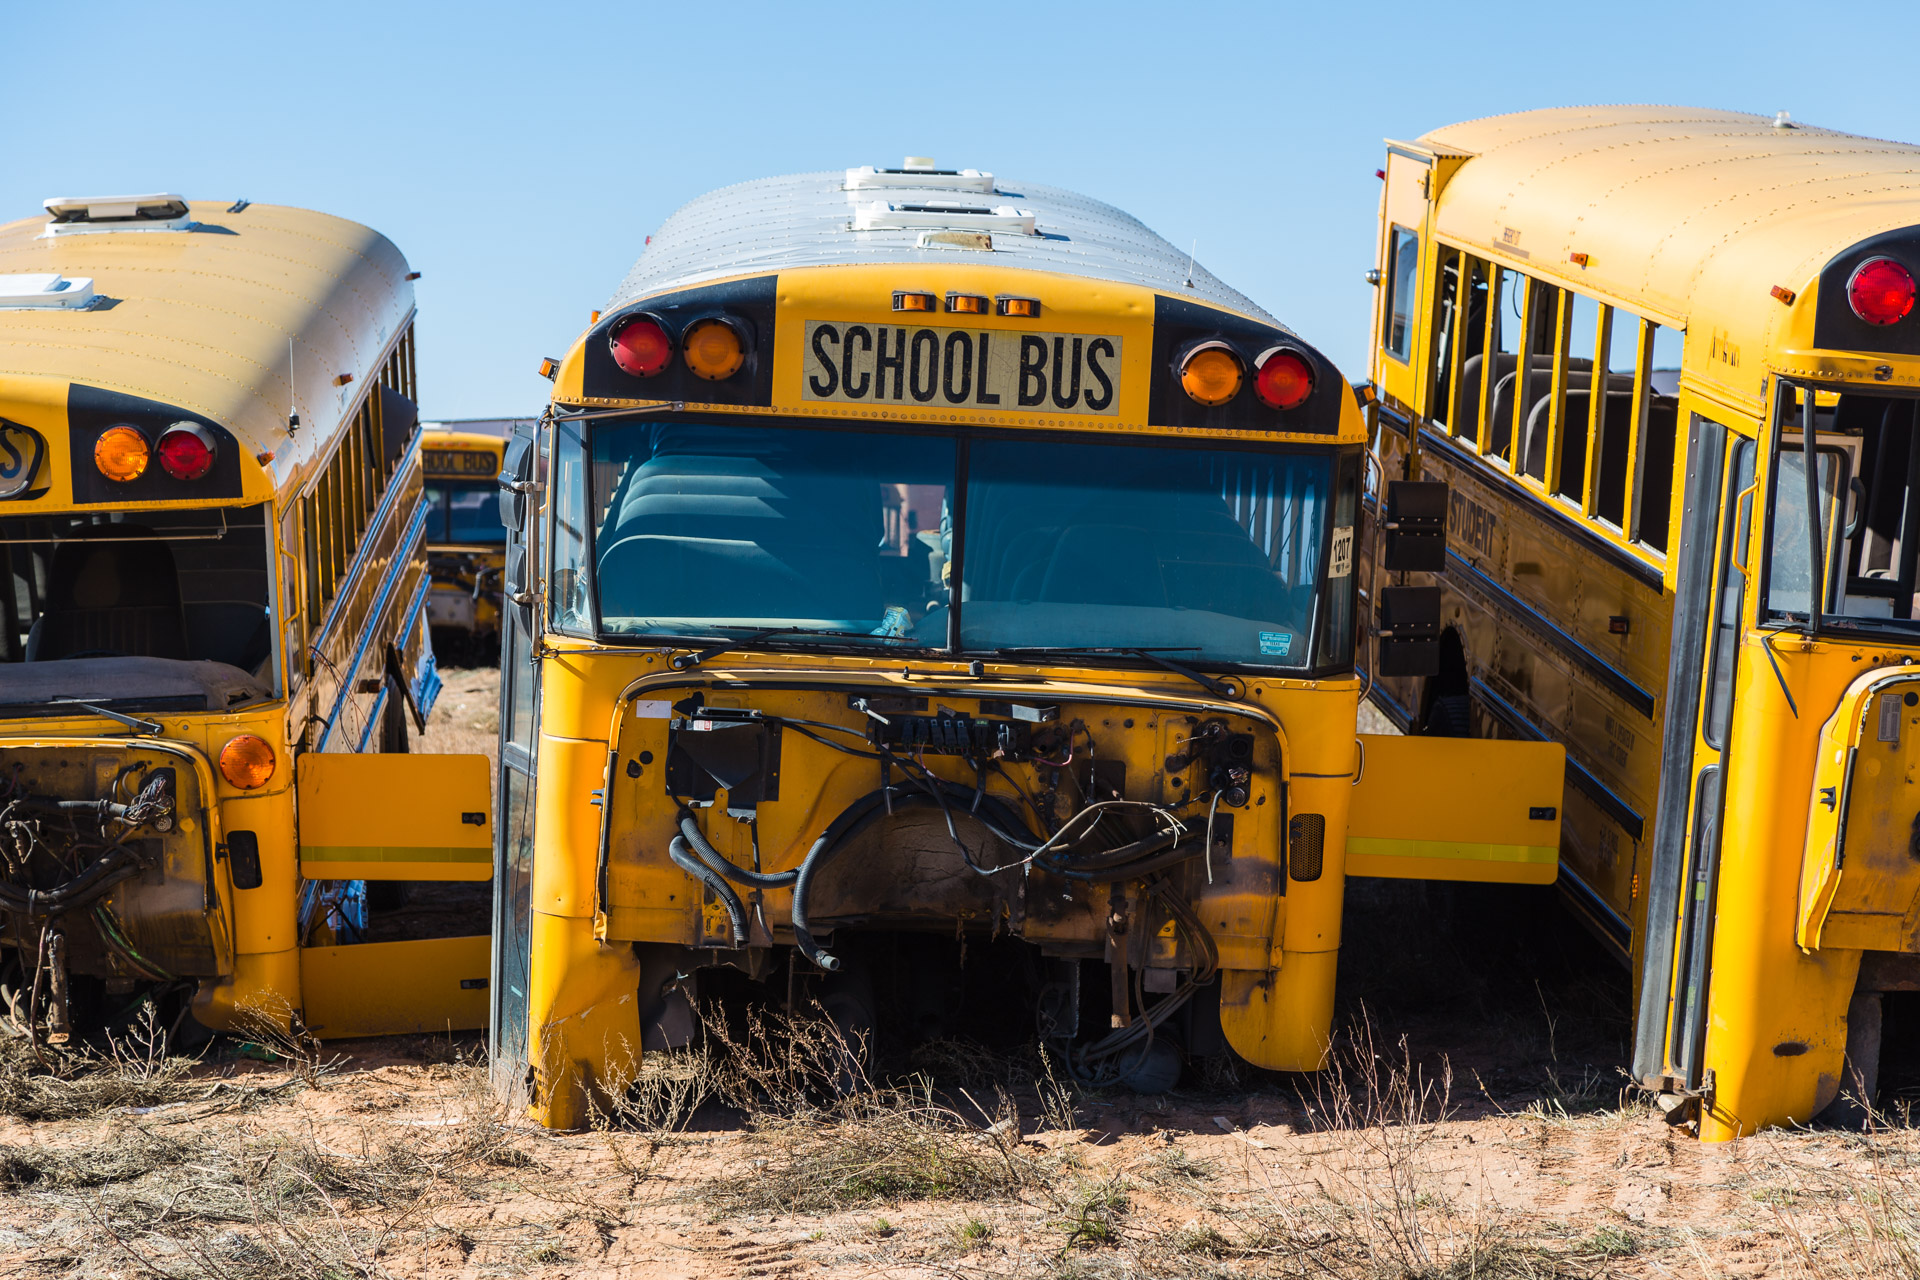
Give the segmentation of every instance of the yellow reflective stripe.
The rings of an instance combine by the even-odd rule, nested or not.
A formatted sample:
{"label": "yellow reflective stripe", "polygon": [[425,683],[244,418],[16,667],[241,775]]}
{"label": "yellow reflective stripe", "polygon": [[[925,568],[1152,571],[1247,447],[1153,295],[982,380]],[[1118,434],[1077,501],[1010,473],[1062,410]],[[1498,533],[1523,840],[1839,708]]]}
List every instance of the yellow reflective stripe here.
{"label": "yellow reflective stripe", "polygon": [[1529,864],[1556,864],[1558,859],[1558,847],[1497,844],[1477,844],[1440,841],[1400,840],[1348,836],[1347,855],[1400,858],[1450,859]]}
{"label": "yellow reflective stripe", "polygon": [[357,846],[303,846],[299,849],[302,862],[434,863],[491,862],[493,854],[490,847]]}

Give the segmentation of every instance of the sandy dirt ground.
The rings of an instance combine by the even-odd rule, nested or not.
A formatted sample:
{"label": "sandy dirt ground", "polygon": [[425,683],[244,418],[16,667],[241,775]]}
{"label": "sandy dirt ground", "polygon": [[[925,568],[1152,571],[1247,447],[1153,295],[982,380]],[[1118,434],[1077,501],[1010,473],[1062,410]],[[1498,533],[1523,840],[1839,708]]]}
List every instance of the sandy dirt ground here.
{"label": "sandy dirt ground", "polygon": [[[1342,971],[1340,1064],[1317,1077],[1196,1066],[1180,1089],[1158,1099],[1061,1087],[1036,1055],[951,1043],[891,1070],[891,1084],[849,1100],[735,1071],[731,1095],[702,1099],[701,1062],[655,1054],[636,1103],[588,1133],[547,1134],[490,1095],[478,1037],[415,1037],[370,1043],[211,1045],[196,1063],[165,1062],[132,1031],[91,1059],[40,1063],[17,1041],[0,1043],[0,1275],[198,1277],[950,1277],[1005,1276],[1601,1277],[1920,1277],[1920,1137],[1899,1110],[1874,1132],[1774,1132],[1723,1146],[1703,1147],[1623,1090],[1628,997],[1625,973],[1560,914],[1547,892],[1356,884]],[[497,712],[492,673],[452,670],[425,749],[485,750]]]}

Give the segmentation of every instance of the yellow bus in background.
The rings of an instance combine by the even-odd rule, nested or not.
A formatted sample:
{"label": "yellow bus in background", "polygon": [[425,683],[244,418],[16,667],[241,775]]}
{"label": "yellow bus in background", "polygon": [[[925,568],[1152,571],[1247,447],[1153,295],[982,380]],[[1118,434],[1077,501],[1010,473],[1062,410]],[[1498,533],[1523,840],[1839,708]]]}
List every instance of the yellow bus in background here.
{"label": "yellow bus in background", "polygon": [[415,393],[412,274],[394,245],[363,226],[306,210],[155,195],[47,201],[47,215],[0,225],[0,560],[8,574],[0,608],[0,816],[9,855],[0,876],[0,968],[12,1014],[42,1036],[82,1034],[152,997],[168,1022],[185,1006],[205,1028],[349,1035],[482,1024],[488,947],[483,911],[464,938],[423,938],[418,924],[367,910],[367,880],[487,880],[491,823],[485,758],[404,755],[440,688],[423,613],[428,588]]}
{"label": "yellow bus in background", "polygon": [[1916,557],[1920,555],[1920,318],[1912,314],[1920,254],[1920,148],[1741,114],[1659,106],[1532,111],[1456,125],[1387,148],[1372,364],[1385,473],[1449,485],[1441,666],[1428,677],[1382,676],[1375,701],[1413,732],[1557,741],[1568,749],[1562,881],[1577,909],[1639,976],[1633,1074],[1709,1140],[1812,1119],[1842,1092],[1872,1096],[1883,991],[1920,989],[1920,863],[1913,854],[1913,751],[1920,749]]}
{"label": "yellow bus in background", "polygon": [[439,652],[493,661],[498,642],[501,614],[500,578],[504,568],[505,529],[499,519],[498,484],[505,435],[462,428],[469,424],[431,424],[423,436],[422,455],[428,512],[425,539],[432,586],[427,599],[427,615]]}
{"label": "yellow bus in background", "polygon": [[[688,1043],[697,1000],[744,994],[798,1009],[816,1001],[856,1034],[953,1035],[969,1015],[1049,1045],[1084,1082],[1166,1089],[1188,1055],[1231,1052],[1268,1068],[1317,1069],[1328,1049],[1345,877],[1355,847],[1376,873],[1551,881],[1558,838],[1559,748],[1496,742],[1436,756],[1416,738],[1355,745],[1356,526],[1367,443],[1354,392],[1315,348],[1123,212],[1071,192],[912,162],[752,181],[695,200],[664,224],[611,302],[560,360],[547,421],[509,443],[502,481],[509,529],[493,1024],[495,1063],[546,1125],[576,1126],[630,1080],[641,1054]],[[1409,662],[1436,643],[1404,596],[1403,624],[1387,642]],[[1506,784],[1494,799],[1471,780],[1493,768]],[[1442,537],[1409,518],[1407,545]]]}

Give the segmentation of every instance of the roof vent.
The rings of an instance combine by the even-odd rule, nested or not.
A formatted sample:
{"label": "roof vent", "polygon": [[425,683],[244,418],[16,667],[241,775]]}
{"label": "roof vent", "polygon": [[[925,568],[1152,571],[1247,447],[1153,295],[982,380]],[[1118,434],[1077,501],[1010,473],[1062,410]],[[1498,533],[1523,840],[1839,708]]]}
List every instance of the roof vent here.
{"label": "roof vent", "polygon": [[85,277],[69,279],[55,273],[32,273],[28,274],[0,274],[0,310],[24,309],[69,310],[86,309],[96,298],[92,278]]}
{"label": "roof vent", "polygon": [[860,205],[855,212],[851,228],[855,231],[920,229],[958,230],[1035,235],[1035,215],[1030,211],[1008,206],[967,205],[956,202],[928,201],[895,203],[876,202]]}
{"label": "roof vent", "polygon": [[864,166],[846,170],[845,189],[852,190],[908,189],[963,191],[991,194],[995,191],[993,174],[973,169],[957,170],[934,168],[931,161],[918,157],[908,157],[909,162],[901,168],[893,169]]}
{"label": "roof vent", "polygon": [[186,200],[177,194],[156,194],[48,199],[43,203],[51,218],[45,233],[52,235],[136,230],[145,231],[177,231],[190,229],[193,225]]}

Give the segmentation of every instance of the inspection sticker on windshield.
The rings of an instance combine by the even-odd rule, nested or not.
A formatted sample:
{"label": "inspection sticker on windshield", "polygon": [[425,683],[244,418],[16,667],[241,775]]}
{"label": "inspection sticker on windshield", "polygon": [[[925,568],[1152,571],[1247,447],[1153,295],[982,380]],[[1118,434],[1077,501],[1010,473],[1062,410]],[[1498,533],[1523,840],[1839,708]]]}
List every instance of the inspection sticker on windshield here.
{"label": "inspection sticker on windshield", "polygon": [[1334,528],[1330,551],[1330,565],[1328,573],[1329,578],[1342,578],[1351,574],[1354,531],[1353,526],[1343,526]]}
{"label": "inspection sticker on windshield", "polygon": [[1259,635],[1260,639],[1260,652],[1264,656],[1286,657],[1290,655],[1292,634],[1288,632],[1261,631]]}
{"label": "inspection sticker on windshield", "polygon": [[991,331],[925,326],[846,324],[806,321],[801,393],[806,400],[1105,416],[1117,415],[1123,341],[1119,335]]}

